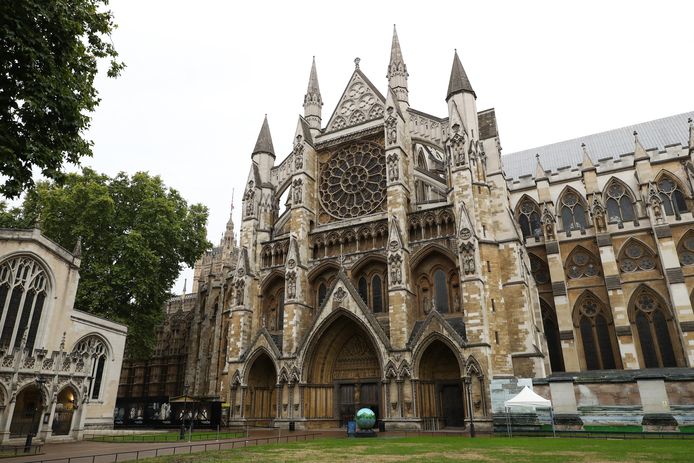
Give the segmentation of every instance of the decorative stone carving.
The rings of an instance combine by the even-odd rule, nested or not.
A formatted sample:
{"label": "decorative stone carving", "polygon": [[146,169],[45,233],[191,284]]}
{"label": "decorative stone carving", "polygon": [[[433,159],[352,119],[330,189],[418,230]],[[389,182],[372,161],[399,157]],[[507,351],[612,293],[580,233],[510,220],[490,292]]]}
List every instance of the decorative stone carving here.
{"label": "decorative stone carving", "polygon": [[399,157],[397,153],[392,153],[387,156],[388,174],[389,179],[392,183],[399,180]]}
{"label": "decorative stone carving", "polygon": [[389,256],[389,260],[390,274],[389,282],[391,286],[398,285],[402,284],[402,258],[400,253],[394,253]]}
{"label": "decorative stone carving", "polygon": [[303,183],[302,179],[295,179],[292,183],[292,191],[293,205],[296,206],[302,204],[303,188]]}
{"label": "decorative stone carving", "polygon": [[590,211],[592,216],[595,223],[596,228],[598,232],[606,232],[606,212],[605,208],[603,204],[602,198],[600,193],[596,191],[593,195],[591,207]]}
{"label": "decorative stone carving", "polygon": [[344,288],[340,287],[335,291],[334,296],[335,301],[340,302],[342,302],[345,298],[347,294]]}
{"label": "decorative stone carving", "polygon": [[235,305],[240,306],[244,304],[244,289],[245,283],[243,279],[238,279],[235,284]]}
{"label": "decorative stone carving", "polygon": [[296,299],[296,271],[289,271],[286,273],[287,295],[287,299]]}
{"label": "decorative stone carving", "polygon": [[319,191],[321,204],[327,213],[337,219],[352,218],[376,212],[383,209],[386,197],[386,165],[383,149],[380,145],[370,142],[356,142],[344,147],[339,148],[321,168]]}
{"label": "decorative stone carving", "polygon": [[303,169],[304,160],[303,155],[304,149],[304,145],[301,140],[303,139],[302,135],[296,135],[296,141],[293,148],[292,154],[294,162],[294,166],[297,171]]}
{"label": "decorative stone carving", "polygon": [[466,242],[460,244],[460,251],[462,255],[463,265],[463,270],[466,275],[471,275],[475,273],[476,264],[475,266],[474,244],[471,242]]}
{"label": "decorative stone carving", "polygon": [[460,130],[463,128],[457,123],[451,127],[451,137],[449,141],[449,145],[452,162],[455,166],[460,166],[465,165],[466,161],[465,156],[465,143],[466,141],[464,132]]}
{"label": "decorative stone carving", "polygon": [[394,114],[395,110],[391,105],[386,111],[387,115],[385,121],[386,140],[388,145],[393,145],[397,143],[397,119]]}
{"label": "decorative stone carving", "polygon": [[648,193],[648,203],[653,213],[653,215],[657,223],[663,223],[662,200],[658,193],[658,188],[654,182],[649,182]]}
{"label": "decorative stone carving", "polygon": [[543,225],[546,240],[555,240],[554,225],[555,219],[549,205],[546,201],[543,206],[541,221]]}

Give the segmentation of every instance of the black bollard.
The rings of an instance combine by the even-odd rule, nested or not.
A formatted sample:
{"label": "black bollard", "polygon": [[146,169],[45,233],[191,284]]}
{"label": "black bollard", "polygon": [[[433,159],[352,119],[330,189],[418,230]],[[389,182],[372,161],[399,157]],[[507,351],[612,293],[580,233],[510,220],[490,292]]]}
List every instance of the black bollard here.
{"label": "black bollard", "polygon": [[28,433],[27,436],[25,444],[24,452],[27,453],[31,452],[32,440],[34,436],[33,433]]}

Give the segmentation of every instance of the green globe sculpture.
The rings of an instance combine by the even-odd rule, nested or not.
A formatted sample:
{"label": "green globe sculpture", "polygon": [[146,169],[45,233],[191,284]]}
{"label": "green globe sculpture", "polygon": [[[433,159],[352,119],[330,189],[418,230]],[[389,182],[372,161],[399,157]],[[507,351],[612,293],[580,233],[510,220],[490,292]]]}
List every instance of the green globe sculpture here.
{"label": "green globe sculpture", "polygon": [[367,408],[363,408],[358,410],[356,414],[356,423],[361,430],[370,430],[375,425],[376,419],[376,415],[371,409]]}

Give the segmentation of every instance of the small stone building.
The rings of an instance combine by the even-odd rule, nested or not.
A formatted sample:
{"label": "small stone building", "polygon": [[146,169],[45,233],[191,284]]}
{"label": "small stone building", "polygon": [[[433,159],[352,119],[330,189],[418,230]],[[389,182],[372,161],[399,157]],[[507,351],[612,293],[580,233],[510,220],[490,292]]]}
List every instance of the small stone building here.
{"label": "small stone building", "polygon": [[43,441],[65,438],[79,439],[91,429],[109,429],[113,427],[113,415],[127,328],[123,325],[77,310],[73,307],[79,280],[80,244],[71,253],[41,234],[40,230],[0,229],[0,373],[0,443],[15,438],[25,438],[31,432]]}

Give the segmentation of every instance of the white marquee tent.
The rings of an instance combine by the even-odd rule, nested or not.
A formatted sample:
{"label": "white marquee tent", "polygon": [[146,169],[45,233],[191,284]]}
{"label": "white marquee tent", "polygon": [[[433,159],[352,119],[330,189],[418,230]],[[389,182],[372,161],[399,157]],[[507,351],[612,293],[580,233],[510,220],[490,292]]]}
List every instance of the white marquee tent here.
{"label": "white marquee tent", "polygon": [[507,429],[510,436],[511,431],[510,428],[510,419],[509,412],[511,408],[519,407],[548,408],[550,409],[550,413],[552,420],[552,429],[554,435],[554,419],[551,401],[544,398],[535,393],[527,385],[514,397],[504,402],[507,415]]}

